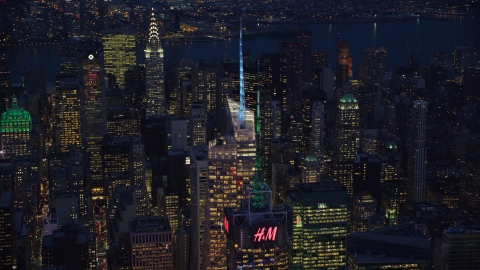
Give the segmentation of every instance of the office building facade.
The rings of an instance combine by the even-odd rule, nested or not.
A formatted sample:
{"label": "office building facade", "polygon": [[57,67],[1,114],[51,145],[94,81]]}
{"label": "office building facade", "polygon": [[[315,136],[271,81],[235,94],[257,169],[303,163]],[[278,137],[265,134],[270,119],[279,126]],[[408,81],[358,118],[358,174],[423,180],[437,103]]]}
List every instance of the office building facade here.
{"label": "office building facade", "polygon": [[231,136],[225,136],[209,142],[208,153],[207,195],[206,199],[205,222],[204,226],[205,232],[205,236],[203,250],[203,265],[204,269],[228,269],[228,255],[227,236],[224,232],[223,227],[224,208],[236,208],[239,204],[239,198],[241,186],[241,180],[237,179],[237,144],[235,138]]}
{"label": "office building facade", "polygon": [[292,212],[293,223],[290,230],[293,234],[289,236],[289,241],[291,248],[291,269],[340,269],[345,267],[346,263],[346,238],[348,227],[348,213],[349,195],[345,187],[340,182],[318,182],[314,183],[302,183],[296,185],[295,190],[286,191],[286,202]]}
{"label": "office building facade", "polygon": [[102,33],[102,41],[104,48],[105,71],[107,75],[114,75],[117,83],[120,89],[125,89],[125,72],[129,69],[135,67],[136,61],[135,30],[107,30]]}
{"label": "office building facade", "polygon": [[207,118],[205,105],[204,101],[200,100],[193,100],[192,103],[190,113],[190,144],[191,147],[194,146],[202,145],[206,146],[206,126]]}
{"label": "office building facade", "polygon": [[417,100],[413,102],[412,117],[409,151],[409,158],[408,179],[411,186],[410,188],[408,197],[410,202],[424,202],[426,199],[426,184],[425,180],[426,174],[426,138],[427,134],[426,125],[427,115],[426,117],[427,102],[422,100]]}
{"label": "office building facade", "polygon": [[191,211],[191,258],[191,265],[193,269],[203,269],[202,263],[203,251],[203,245],[205,237],[205,228],[207,189],[208,161],[208,146],[198,146],[196,147],[192,147],[190,151],[191,163],[190,169],[191,191],[191,201],[190,205]]}
{"label": "office building facade", "polygon": [[103,46],[99,41],[88,40],[80,43],[77,54],[79,61],[79,71],[78,75],[80,87],[80,107],[82,142],[85,152],[84,158],[87,158],[85,163],[87,178],[87,186],[92,189],[92,199],[97,198],[102,198],[104,194],[102,159],[101,155],[103,135],[107,133],[106,126],[106,112],[105,108],[106,104],[105,73],[103,59]]}
{"label": "office building facade", "polygon": [[152,269],[156,269],[173,270],[173,245],[172,230],[171,230],[168,218],[164,216],[152,216],[148,217],[138,217],[130,220],[131,261],[131,270]]}
{"label": "office building facade", "polygon": [[472,154],[467,157],[467,161],[465,165],[464,164],[461,170],[460,185],[460,196],[459,200],[461,209],[468,212],[472,214],[480,212],[480,154]]}
{"label": "office building facade", "polygon": [[69,152],[69,149],[74,148],[80,149],[82,142],[81,129],[80,122],[81,124],[80,91],[78,81],[78,79],[74,77],[60,79],[57,87],[58,105],[57,110],[58,120],[59,138],[60,140],[58,144],[60,152],[65,153]]}

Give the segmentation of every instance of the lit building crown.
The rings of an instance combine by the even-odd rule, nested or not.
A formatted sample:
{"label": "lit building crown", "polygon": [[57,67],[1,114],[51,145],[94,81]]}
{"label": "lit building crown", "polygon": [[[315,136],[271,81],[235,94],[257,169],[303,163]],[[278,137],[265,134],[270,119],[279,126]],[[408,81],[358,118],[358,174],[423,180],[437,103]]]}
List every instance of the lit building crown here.
{"label": "lit building crown", "polygon": [[243,112],[243,118],[240,114],[240,110],[241,104],[231,99],[227,100],[229,110],[231,117],[232,122],[234,129],[234,136],[237,141],[248,141],[255,142],[255,118],[254,114],[251,110],[245,109]]}
{"label": "lit building crown", "polygon": [[160,54],[160,57],[163,57],[163,49],[161,45],[158,26],[156,19],[153,13],[152,14],[151,21],[150,23],[148,41],[147,46],[145,51],[146,53],[146,57],[149,57],[151,52],[156,52]]}
{"label": "lit building crown", "polygon": [[346,93],[340,100],[339,106],[341,110],[352,109],[357,109],[359,108],[358,104],[358,100],[355,98],[353,94],[349,93]]}
{"label": "lit building crown", "polygon": [[30,132],[32,129],[32,120],[29,112],[22,108],[17,105],[16,97],[13,97],[12,102],[12,107],[2,114],[2,117],[0,123],[0,131],[3,133],[8,133],[12,132],[16,133],[25,132]]}

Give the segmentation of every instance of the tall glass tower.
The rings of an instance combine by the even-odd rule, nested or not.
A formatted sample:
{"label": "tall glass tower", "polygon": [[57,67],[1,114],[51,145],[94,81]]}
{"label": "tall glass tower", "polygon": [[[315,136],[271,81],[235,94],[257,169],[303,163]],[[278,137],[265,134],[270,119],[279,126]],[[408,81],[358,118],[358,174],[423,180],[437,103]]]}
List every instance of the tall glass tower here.
{"label": "tall glass tower", "polygon": [[149,204],[148,199],[146,187],[145,176],[145,161],[144,146],[141,141],[141,137],[139,133],[135,133],[131,138],[130,155],[130,169],[133,179],[132,183],[133,183],[135,190],[136,212],[137,216],[144,216],[149,213],[148,204]]}
{"label": "tall glass tower", "polygon": [[146,62],[145,66],[146,74],[146,92],[145,115],[147,119],[153,118],[153,116],[164,115],[166,112],[166,107],[164,85],[164,81],[163,50],[161,44],[157,22],[153,14],[152,14],[149,31],[149,35],[145,52]]}
{"label": "tall glass tower", "polygon": [[103,178],[102,159],[101,155],[103,135],[107,133],[106,118],[106,94],[105,75],[103,57],[103,47],[100,41],[89,40],[81,42],[78,49],[79,69],[78,77],[80,86],[81,122],[82,143],[84,147],[86,155],[83,157],[87,159],[84,164],[86,168],[87,180],[87,186],[92,189],[92,199],[104,196],[104,187]]}
{"label": "tall glass tower", "polygon": [[352,93],[347,93],[339,100],[337,111],[337,122],[336,135],[337,143],[334,167],[334,174],[333,176],[334,180],[339,181],[346,187],[351,196],[353,193],[353,180],[352,176],[353,166],[353,162],[355,159],[355,155],[358,153],[360,144],[360,122],[358,101]]}
{"label": "tall glass tower", "polygon": [[410,202],[424,202],[426,199],[426,184],[425,182],[426,170],[426,118],[427,102],[423,100],[417,100],[413,102],[412,121],[410,137],[409,162],[409,179],[411,186],[408,196]]}
{"label": "tall glass tower", "polygon": [[136,61],[135,32],[134,30],[116,30],[107,30],[102,33],[102,43],[104,44],[104,48],[105,70],[107,74],[115,75],[119,88],[124,90],[125,84],[125,72],[130,68],[135,67]]}
{"label": "tall glass tower", "polygon": [[239,201],[240,183],[237,184],[237,153],[237,145],[234,137],[230,136],[225,136],[209,142],[208,151],[208,166],[206,200],[205,221],[204,228],[205,232],[203,252],[203,265],[204,269],[228,269],[227,255],[228,257],[227,236],[223,230],[223,217],[225,208],[237,208]]}
{"label": "tall glass tower", "polygon": [[72,147],[80,149],[81,145],[80,120],[81,111],[78,79],[75,77],[60,78],[57,89],[58,103],[57,109],[58,119],[58,125],[60,141],[59,146],[60,152],[64,153],[68,153]]}

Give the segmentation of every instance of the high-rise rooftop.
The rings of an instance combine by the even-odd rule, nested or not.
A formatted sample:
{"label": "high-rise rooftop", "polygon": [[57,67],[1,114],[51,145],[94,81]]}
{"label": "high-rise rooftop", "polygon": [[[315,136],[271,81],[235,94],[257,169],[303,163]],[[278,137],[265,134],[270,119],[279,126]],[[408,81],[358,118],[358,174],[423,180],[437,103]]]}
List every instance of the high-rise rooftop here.
{"label": "high-rise rooftop", "polygon": [[30,132],[32,128],[32,119],[29,112],[22,108],[17,105],[17,101],[15,96],[12,101],[12,107],[3,113],[1,118],[0,125],[0,131],[3,133],[8,133],[12,132],[16,133],[25,132]]}

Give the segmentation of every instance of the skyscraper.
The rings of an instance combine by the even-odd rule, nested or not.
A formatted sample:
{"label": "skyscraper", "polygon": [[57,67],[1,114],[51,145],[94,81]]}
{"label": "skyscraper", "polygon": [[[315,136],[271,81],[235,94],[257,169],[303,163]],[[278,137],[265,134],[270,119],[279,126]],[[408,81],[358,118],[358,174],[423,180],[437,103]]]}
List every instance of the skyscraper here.
{"label": "skyscraper", "polygon": [[237,179],[237,144],[235,138],[231,136],[225,136],[209,142],[208,157],[207,196],[206,201],[205,226],[205,235],[203,251],[203,265],[204,269],[227,269],[228,265],[227,258],[228,254],[227,241],[227,236],[224,232],[223,227],[223,223],[224,209],[229,207],[236,208],[239,204],[239,195],[241,187],[241,181]]}
{"label": "skyscraper", "polygon": [[71,167],[69,171],[69,176],[71,180],[71,188],[69,191],[73,193],[77,196],[79,204],[79,210],[78,214],[81,219],[85,218],[90,210],[87,206],[87,201],[90,198],[85,194],[87,193],[86,189],[84,173],[84,160],[80,149],[75,149],[71,154],[70,159]]}
{"label": "skyscraper", "polygon": [[194,60],[181,60],[178,66],[171,65],[167,66],[165,81],[165,89],[168,101],[168,114],[179,116],[188,116],[190,112],[191,106],[194,99],[193,80],[195,65]]}
{"label": "skyscraper", "polygon": [[111,30],[102,30],[102,42],[104,46],[105,71],[107,75],[111,74],[115,76],[120,89],[125,89],[125,72],[130,68],[135,67],[136,61],[135,34],[135,30]]}
{"label": "skyscraper", "polygon": [[96,254],[95,249],[96,241],[93,233],[89,232],[86,227],[66,227],[53,231],[53,234],[44,236],[42,240],[42,248],[41,252],[42,258],[42,267],[51,267],[64,265],[68,269],[87,269],[91,270],[96,268]]}
{"label": "skyscraper", "polygon": [[[323,104],[321,105],[318,103],[323,103],[326,97],[322,96],[321,92],[317,91],[303,91],[302,106],[302,126],[303,144],[301,148],[304,155],[312,154],[316,157],[318,157],[320,148],[320,137],[319,132],[323,132],[323,127],[320,127],[320,121],[323,120],[323,114],[321,117],[320,114],[325,112],[323,112]],[[316,142],[313,141],[315,138]]]}
{"label": "skyscraper", "polygon": [[219,70],[218,64],[201,62],[193,69],[192,74],[192,82],[193,100],[201,100],[205,103],[206,112],[210,112],[215,110],[216,102],[216,74]]}
{"label": "skyscraper", "polygon": [[163,49],[162,48],[157,21],[153,14],[152,15],[150,23],[149,35],[145,52],[146,86],[146,92],[145,115],[147,119],[157,115],[164,115],[166,112],[166,103],[164,85],[164,83]]}
{"label": "skyscraper", "polygon": [[262,183],[257,183],[259,187],[246,187],[246,199],[244,200],[240,209],[226,208],[223,225],[225,233],[228,237],[229,253],[228,259],[230,269],[242,269],[246,268],[259,269],[273,269],[284,270],[289,269],[289,248],[287,236],[287,230],[288,223],[286,206],[272,206],[272,194],[270,188],[266,185]]}
{"label": "skyscraper", "polygon": [[349,53],[349,42],[342,40],[337,40],[337,48],[336,71],[336,76],[335,85],[337,88],[342,87],[343,83],[347,81],[351,77],[353,76],[352,63],[352,57]]}
{"label": "skyscraper", "polygon": [[255,173],[254,160],[255,162],[256,150],[255,125],[254,113],[248,109],[243,110],[243,118],[241,118],[239,113],[241,104],[231,99],[226,100],[228,104],[227,119],[227,134],[234,136],[237,147],[236,164],[237,162],[236,171],[237,179],[241,181],[241,185],[249,184],[250,180],[254,177]]}
{"label": "skyscraper", "polygon": [[107,133],[106,124],[106,95],[105,74],[103,60],[103,47],[101,43],[97,41],[89,40],[80,43],[78,50],[79,68],[79,72],[78,76],[80,85],[80,107],[82,142],[86,154],[84,157],[88,161],[85,162],[87,178],[87,186],[92,188],[92,193],[93,199],[97,196],[104,196],[104,189],[102,173],[102,161],[101,152],[103,135]]}
{"label": "skyscraper", "polygon": [[167,216],[170,226],[172,232],[176,231],[179,225],[180,216],[179,205],[179,194],[177,189],[173,187],[167,187],[163,188],[157,188],[157,200],[158,210],[159,216]]}
{"label": "skyscraper", "polygon": [[460,209],[468,212],[472,214],[480,212],[480,154],[470,154],[466,160],[466,164],[462,167],[461,171],[460,184]]}
{"label": "skyscraper", "polygon": [[125,107],[111,107],[107,108],[107,130],[109,135],[121,137],[134,135],[138,131],[139,127],[139,120],[137,114],[137,109],[130,107],[123,106]]}
{"label": "skyscraper", "polygon": [[10,32],[8,28],[9,28],[8,18],[7,14],[9,14],[11,9],[9,8],[13,7],[13,3],[5,3],[8,1],[0,2],[0,89],[6,89],[10,87],[11,80],[10,75],[10,69],[8,68],[7,57],[7,49],[5,45],[8,41],[9,36],[8,32]]}
{"label": "skyscraper", "polygon": [[78,79],[74,77],[70,78],[64,78],[60,79],[57,92],[58,100],[57,112],[58,118],[58,125],[60,141],[58,145],[61,153],[67,153],[71,147],[80,148],[82,144],[82,140],[80,126],[81,121],[80,95]]}
{"label": "skyscraper", "polygon": [[[5,44],[6,39],[5,30],[4,30],[0,32],[0,84],[0,88],[2,89],[6,89],[10,87],[11,80],[10,75],[10,70],[8,69],[7,62],[7,52]],[[2,9],[0,9],[1,12],[6,12]],[[5,25],[1,21],[0,24]]]}
{"label": "skyscraper", "polygon": [[129,137],[111,137],[110,135],[106,135],[102,140],[102,156],[104,180],[108,178],[108,174],[113,172],[117,172],[121,174],[130,172],[130,141]]}
{"label": "skyscraper", "polygon": [[304,158],[302,158],[300,166],[300,172],[301,182],[304,183],[310,183],[320,181],[320,165],[318,161],[315,156],[311,155],[309,155]]}
{"label": "skyscraper", "polygon": [[337,182],[317,182],[315,183],[304,183],[296,185],[295,190],[287,191],[286,196],[286,201],[293,213],[292,234],[289,238],[289,242],[291,249],[291,269],[337,269],[344,268],[346,263],[346,239],[348,224],[348,211],[349,196],[347,191],[341,183]]}
{"label": "skyscraper", "polygon": [[306,45],[308,48],[308,42],[303,44],[299,43],[290,43],[289,41],[285,41],[280,44],[280,51],[287,56],[286,68],[287,72],[286,81],[288,85],[287,98],[287,110],[291,111],[293,108],[293,100],[301,100],[302,90],[304,62],[303,61],[303,54],[306,50],[303,45]]}
{"label": "skyscraper", "polygon": [[2,114],[0,122],[0,127],[2,143],[0,154],[3,158],[9,158],[30,155],[31,151],[31,140],[32,120],[28,111],[18,106],[15,95],[12,99],[12,107]]}
{"label": "skyscraper", "polygon": [[334,88],[334,72],[332,68],[330,68],[325,67],[315,71],[316,80],[314,81],[314,85],[315,87],[317,83],[318,85],[318,89],[325,92],[327,101],[331,101],[334,100]]}
{"label": "skyscraper", "polygon": [[156,269],[173,270],[173,249],[172,230],[171,230],[168,218],[164,216],[161,217],[155,216],[149,217],[139,217],[130,220],[131,261],[131,266],[133,270],[150,269]]}
{"label": "skyscraper", "polygon": [[13,197],[13,192],[8,190],[0,190],[0,259],[0,269],[13,269],[12,266],[16,266],[15,249],[16,251],[15,244],[16,236],[14,220],[15,220],[14,216]]}
{"label": "skyscraper", "polygon": [[368,190],[375,199],[380,200],[381,196],[380,186],[381,182],[381,162],[376,156],[368,154],[357,154],[353,163],[353,170],[352,175],[353,179],[353,194],[354,196],[363,192]]}
{"label": "skyscraper", "polygon": [[311,142],[310,144],[312,153],[320,164],[321,170],[322,170],[324,158],[324,127],[325,123],[324,116],[325,118],[324,105],[324,101],[314,101],[311,108]]}
{"label": "skyscraper", "polygon": [[410,131],[409,154],[409,158],[408,179],[410,183],[410,189],[408,193],[409,202],[424,202],[426,198],[426,185],[425,181],[426,171],[426,138],[427,134],[426,125],[426,118],[427,102],[423,100],[417,100],[413,102],[411,129]]}
{"label": "skyscraper", "polygon": [[454,227],[450,227],[444,231],[440,247],[437,246],[434,255],[434,269],[480,269],[480,225],[477,223],[467,225],[463,225],[464,221],[460,221],[459,224]]}
{"label": "skyscraper", "polygon": [[228,73],[224,72],[220,72],[217,74],[216,91],[216,107],[215,114],[217,121],[222,122],[224,121],[225,115],[224,111],[226,110],[227,106],[227,98],[233,96],[233,85],[232,77]]}
{"label": "skyscraper", "polygon": [[130,172],[133,178],[132,184],[134,185],[135,192],[136,210],[137,216],[143,216],[149,213],[148,205],[149,206],[148,196],[146,188],[145,175],[145,159],[144,146],[142,143],[140,134],[136,133],[131,137],[130,156]]}
{"label": "skyscraper", "polygon": [[339,100],[337,113],[336,142],[336,152],[334,158],[334,172],[333,176],[334,180],[339,181],[346,187],[351,196],[353,193],[353,177],[352,179],[353,164],[355,157],[359,150],[360,144],[360,122],[358,102],[354,95],[351,93],[347,93]]}
{"label": "skyscraper", "polygon": [[368,47],[364,52],[364,57],[361,64],[360,69],[360,78],[363,84],[371,84],[375,83],[382,78],[386,68],[386,52],[385,47],[381,46],[376,49],[372,47]]}
{"label": "skyscraper", "polygon": [[190,153],[191,161],[190,173],[191,185],[191,202],[190,206],[191,210],[191,240],[191,267],[194,269],[203,269],[202,262],[203,250],[203,246],[205,235],[205,220],[207,192],[208,155],[208,146],[197,146],[195,147],[191,147]]}
{"label": "skyscraper", "polygon": [[352,232],[362,232],[373,229],[370,225],[370,218],[376,213],[377,209],[377,198],[373,197],[371,193],[367,191],[364,191],[354,196],[352,206],[351,223],[350,227]]}
{"label": "skyscraper", "polygon": [[189,136],[188,130],[189,132],[188,123],[188,117],[179,117],[169,116],[167,119],[167,136],[168,150],[182,150],[187,151],[189,146],[189,141],[188,134]]}
{"label": "skyscraper", "polygon": [[[272,193],[268,185],[263,182],[262,162],[262,150],[260,145],[261,129],[260,118],[261,120],[260,103],[260,87],[257,88],[256,111],[255,140],[256,152],[254,166],[255,172],[251,184],[247,184],[243,186],[244,197],[239,208],[229,207],[225,209],[224,225],[226,234],[228,235],[228,255],[229,266],[235,268],[252,267],[259,266],[263,268],[268,267],[279,269],[288,269],[288,256],[289,250],[287,242],[287,227],[288,221],[286,207],[282,206],[277,206],[273,207]],[[236,123],[235,129],[251,128],[250,123],[246,123],[246,117],[249,117],[250,111],[244,111],[243,118],[240,117],[231,122]],[[238,153],[247,152],[249,147],[242,148],[237,148]],[[236,137],[241,140],[244,137]]]}
{"label": "skyscraper", "polygon": [[267,81],[265,82],[265,86],[272,95],[272,100],[279,100],[282,110],[284,111],[286,110],[287,98],[286,94],[288,87],[287,82],[287,78],[289,70],[288,65],[288,58],[286,54],[282,53],[273,53],[269,54],[262,54],[262,64],[266,65],[267,75]]}
{"label": "skyscraper", "polygon": [[191,138],[190,147],[201,145],[206,145],[206,123],[207,119],[205,107],[204,102],[200,100],[194,100],[191,105],[190,118],[190,140]]}
{"label": "skyscraper", "polygon": [[270,96],[271,95],[267,94],[261,106],[262,114],[261,112],[260,124],[262,132],[259,143],[262,150],[262,169],[264,174],[264,178],[268,185],[272,185],[271,179],[272,171],[272,167],[270,155],[271,141],[281,136],[281,106],[279,100],[272,101]]}

